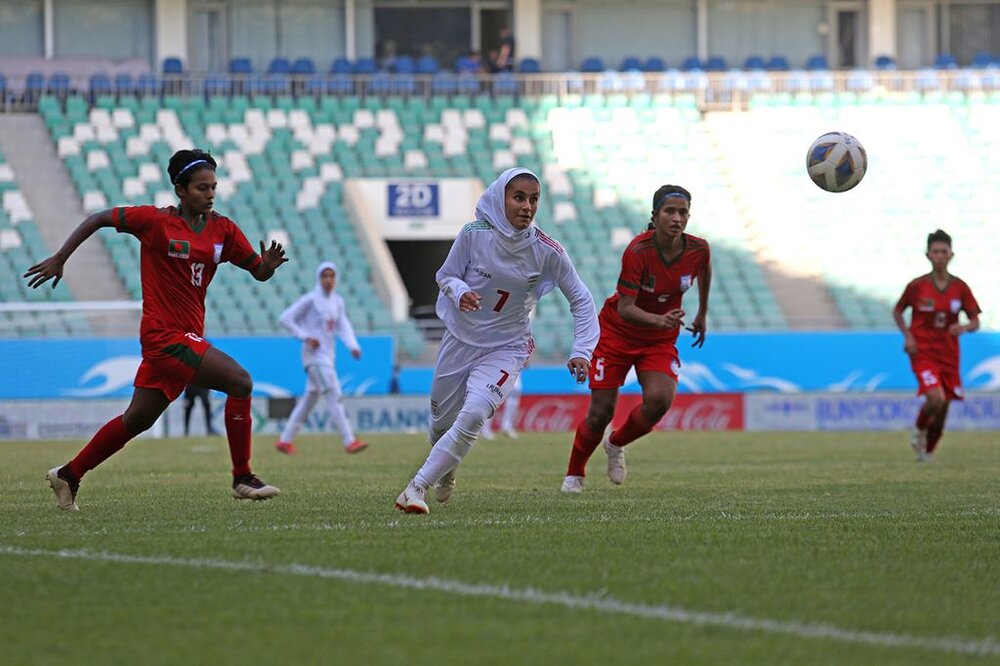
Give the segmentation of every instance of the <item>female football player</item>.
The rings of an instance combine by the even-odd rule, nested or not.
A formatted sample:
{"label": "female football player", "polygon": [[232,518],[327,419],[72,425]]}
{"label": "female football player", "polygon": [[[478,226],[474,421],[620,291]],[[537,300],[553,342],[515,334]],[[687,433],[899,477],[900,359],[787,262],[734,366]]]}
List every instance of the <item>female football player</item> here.
{"label": "female football player", "polygon": [[[686,313],[681,307],[684,293],[697,281],[699,297],[698,311],[689,329],[695,337],[694,346],[703,346],[707,330],[708,299],[712,275],[709,244],[701,238],[685,233],[690,214],[691,194],[684,187],[665,184],[653,194],[651,222],[647,231],[634,238],[624,252],[616,292],[606,300],[599,317],[601,334],[590,371],[591,399],[587,415],[577,427],[562,491],[576,493],[583,491],[586,464],[596,447],[603,441],[608,460],[607,473],[613,483],[622,484],[626,476],[624,447],[652,430],[669,409],[675,396],[680,363],[675,344]],[[622,427],[612,432],[606,432],[613,418],[620,388],[634,366],[642,391],[642,402],[631,411]]]}
{"label": "female football player", "polygon": [[[948,265],[953,257],[951,236],[939,229],[928,235],[926,256],[932,266],[932,272],[911,280],[894,309],[894,320],[904,336],[904,351],[908,354],[918,385],[918,394],[924,396],[924,403],[917,417],[911,443],[919,462],[931,461],[942,435],[951,400],[962,400],[964,396],[959,369],[959,336],[979,329],[980,308],[968,285],[963,280],[948,273]],[[908,328],[903,318],[903,311],[912,307],[911,323]],[[969,318],[966,324],[958,323],[961,310]]]}
{"label": "female football player", "polygon": [[47,477],[61,509],[78,510],[75,500],[82,477],[125,446],[128,441],[150,428],[174,399],[191,383],[226,393],[225,423],[232,464],[232,496],[238,499],[264,500],[279,494],[279,489],[264,483],[250,470],[252,378],[239,363],[203,339],[206,291],[220,263],[233,263],[261,281],[267,281],[286,260],[282,246],[274,241],[266,250],[261,240],[259,256],[236,224],[213,210],[217,182],[215,160],[202,150],[180,150],[169,161],[168,174],[179,199],[178,207],[158,208],[147,206],[113,208],[89,216],[77,227],[54,255],[29,268],[25,275],[33,289],[54,278],[53,288],[60,282],[65,263],[79,245],[104,226],[136,236],[141,244],[141,275],[143,310],[140,331],[142,361],[135,376],[133,397],[125,412],[109,421],[69,463],[49,470]]}
{"label": "female football player", "polygon": [[279,316],[279,323],[302,342],[302,363],[307,376],[306,391],[296,404],[275,447],[280,453],[295,454],[294,437],[321,396],[325,398],[329,413],[339,434],[346,453],[356,453],[366,448],[369,444],[356,439],[341,401],[340,383],[335,369],[335,335],[341,339],[356,360],[361,357],[361,350],[346,311],[344,299],[334,291],[337,277],[337,266],[328,260],[319,265],[316,272],[317,283],[314,290],[302,296]]}
{"label": "female football player", "polygon": [[475,209],[476,220],[463,227],[436,277],[440,291],[435,309],[446,326],[432,379],[430,441],[433,447],[424,464],[396,500],[396,507],[410,513],[428,513],[425,490],[436,485],[436,500],[447,501],[455,485],[454,470],[472,448],[485,420],[491,417],[510,392],[533,347],[529,315],[537,300],[557,286],[568,300],[574,321],[574,339],[567,367],[577,381],[583,383],[589,370],[591,356],[599,334],[593,299],[561,245],[533,225],[540,195],[539,178],[526,169],[514,168],[504,172],[486,189]]}

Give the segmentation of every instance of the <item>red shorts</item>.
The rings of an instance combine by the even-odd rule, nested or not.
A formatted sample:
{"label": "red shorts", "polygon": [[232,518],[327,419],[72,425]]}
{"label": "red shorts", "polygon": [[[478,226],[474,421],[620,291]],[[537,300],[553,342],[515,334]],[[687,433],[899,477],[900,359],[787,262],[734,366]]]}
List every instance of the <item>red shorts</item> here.
{"label": "red shorts", "polygon": [[680,366],[678,354],[673,341],[655,344],[640,340],[628,340],[605,329],[602,332],[591,363],[589,389],[616,389],[622,386],[630,369],[635,366],[637,372],[653,371],[669,375],[676,383]]}
{"label": "red shorts", "polygon": [[164,332],[159,331],[143,341],[143,359],[138,369],[133,385],[137,387],[156,389],[161,390],[170,401],[176,400],[192,380],[206,352],[211,345],[208,341],[193,333],[184,333],[177,331]]}
{"label": "red shorts", "polygon": [[917,395],[923,395],[934,389],[941,387],[944,391],[947,398],[954,400],[964,400],[964,393],[959,372],[942,367],[939,363],[923,359],[915,359],[910,363],[918,383]]}

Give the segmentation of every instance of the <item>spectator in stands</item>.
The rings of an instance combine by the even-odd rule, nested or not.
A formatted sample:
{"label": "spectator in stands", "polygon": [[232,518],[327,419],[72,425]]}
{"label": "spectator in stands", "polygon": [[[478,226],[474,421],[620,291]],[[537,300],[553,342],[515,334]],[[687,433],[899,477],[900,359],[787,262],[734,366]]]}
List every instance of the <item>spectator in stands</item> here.
{"label": "spectator in stands", "polygon": [[525,362],[534,349],[529,314],[535,303],[557,285],[569,302],[574,322],[574,340],[567,367],[577,382],[583,382],[590,367],[590,358],[599,334],[592,297],[561,245],[533,225],[540,199],[540,183],[536,175],[523,168],[507,169],[489,186],[476,204],[475,221],[464,226],[435,277],[440,290],[435,309],[446,325],[435,367],[431,390],[430,455],[396,500],[396,507],[409,513],[429,513],[424,495],[434,485],[438,502],[448,501],[455,484],[455,468],[470,451],[485,422],[508,397]]}
{"label": "spectator in stands", "polygon": [[506,25],[500,32],[501,41],[499,49],[495,53],[492,59],[492,69],[494,72],[513,71],[515,59],[515,41],[511,29]]}
{"label": "spectator in stands", "polygon": [[316,271],[316,286],[312,291],[302,296],[279,316],[279,323],[302,342],[302,363],[307,377],[305,393],[297,402],[275,446],[280,453],[295,454],[294,438],[320,397],[325,399],[329,413],[341,438],[346,453],[357,453],[367,448],[368,444],[356,438],[342,404],[342,393],[335,367],[335,343],[337,336],[343,341],[355,359],[361,359],[361,349],[346,311],[344,299],[335,292],[337,268],[333,262],[326,261],[319,264]]}
{"label": "spectator in stands", "polygon": [[468,73],[476,74],[484,72],[484,65],[479,50],[473,50],[466,56],[459,59],[456,69],[457,73]]}
{"label": "spectator in stands", "polygon": [[193,384],[188,384],[184,391],[184,435],[188,438],[190,431],[190,421],[191,415],[197,400],[201,402],[204,414],[206,433],[210,436],[214,436],[218,434],[212,423],[212,416],[210,400],[210,393],[209,389]]}
{"label": "spectator in stands", "polygon": [[[606,300],[599,317],[601,336],[594,355],[590,373],[591,399],[587,414],[577,427],[562,492],[582,493],[587,462],[598,445],[603,442],[608,461],[607,472],[612,483],[622,484],[626,476],[624,447],[652,430],[669,409],[675,396],[680,365],[676,344],[685,313],[682,307],[683,294],[698,281],[699,308],[688,330],[696,337],[692,347],[704,344],[712,270],[709,245],[705,240],[685,233],[690,213],[691,195],[684,187],[665,184],[653,194],[651,221],[648,230],[633,239],[624,252],[616,292]],[[622,427],[611,432],[608,428],[614,415],[619,389],[634,366],[642,392],[642,402],[631,411]]]}
{"label": "spectator in stands", "polygon": [[[931,264],[932,272],[911,280],[894,309],[894,320],[904,336],[904,351],[909,355],[912,369],[917,380],[919,395],[924,395],[924,402],[917,416],[911,443],[919,462],[930,462],[942,436],[951,401],[964,399],[959,366],[959,335],[979,330],[980,308],[968,285],[964,281],[948,272],[948,265],[953,257],[951,236],[939,229],[927,236],[927,258]],[[912,308],[911,323],[907,326],[902,315],[907,308]],[[961,310],[969,318],[966,324],[958,323]]]}
{"label": "spectator in stands", "polygon": [[273,241],[267,250],[261,240],[259,256],[235,223],[212,210],[217,184],[215,159],[202,150],[179,150],[169,160],[168,175],[180,202],[177,207],[157,208],[151,206],[121,207],[98,212],[83,220],[55,254],[29,268],[24,277],[29,279],[28,286],[35,289],[53,278],[53,287],[60,283],[65,263],[79,245],[101,228],[108,227],[136,236],[141,244],[141,273],[143,313],[140,329],[142,360],[136,375],[131,403],[123,414],[110,420],[69,463],[49,470],[47,477],[60,509],[78,510],[75,500],[82,477],[125,446],[134,437],[149,428],[190,383],[226,393],[225,422],[233,468],[232,495],[238,499],[265,500],[278,494],[280,489],[263,483],[250,469],[252,423],[251,408],[252,378],[238,362],[203,339],[206,291],[221,263],[231,262],[252,274],[258,281],[267,281],[286,260],[282,246]]}
{"label": "spectator in stands", "polygon": [[400,373],[400,367],[398,364],[394,364],[388,387],[388,393],[393,394],[401,394]]}

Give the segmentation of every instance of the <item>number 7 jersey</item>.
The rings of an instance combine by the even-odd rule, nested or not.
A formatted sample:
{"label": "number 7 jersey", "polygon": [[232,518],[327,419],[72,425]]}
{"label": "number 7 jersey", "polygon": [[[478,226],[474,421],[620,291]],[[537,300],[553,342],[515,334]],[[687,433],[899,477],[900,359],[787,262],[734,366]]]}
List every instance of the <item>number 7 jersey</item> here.
{"label": "number 7 jersey", "polygon": [[[576,270],[562,246],[537,228],[532,228],[532,242],[520,252],[512,252],[487,221],[467,223],[455,240],[445,262],[435,276],[440,290],[436,307],[437,314],[445,323],[449,332],[462,342],[473,346],[490,348],[531,342],[530,313],[539,299],[557,286],[569,302],[574,322],[574,339],[570,357],[590,359],[599,336],[593,297],[578,275]],[[480,309],[474,312],[461,312],[458,306],[461,296],[470,290],[481,296]]]}
{"label": "number 7 jersey", "polygon": [[252,270],[262,261],[242,232],[232,220],[213,212],[193,226],[180,216],[176,208],[157,208],[152,206],[119,207],[113,211],[117,232],[133,234],[141,243],[140,259],[143,312],[139,338],[144,352],[158,350],[150,348],[164,331],[179,331],[203,336],[206,290],[220,263],[230,262],[248,271]]}

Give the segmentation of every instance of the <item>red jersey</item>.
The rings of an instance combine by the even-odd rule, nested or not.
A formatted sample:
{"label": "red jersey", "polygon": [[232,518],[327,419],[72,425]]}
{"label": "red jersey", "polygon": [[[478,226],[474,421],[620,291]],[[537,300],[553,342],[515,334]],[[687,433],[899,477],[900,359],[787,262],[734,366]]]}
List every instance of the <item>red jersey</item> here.
{"label": "red jersey", "polygon": [[958,337],[950,334],[948,330],[951,325],[957,323],[959,312],[963,311],[970,317],[978,315],[981,311],[968,285],[963,280],[951,275],[944,289],[940,289],[935,285],[931,273],[915,279],[908,284],[896,306],[896,311],[902,313],[907,307],[912,308],[912,317],[909,329],[917,343],[917,357],[935,362],[957,373],[959,364],[959,348]]}
{"label": "red jersey", "polygon": [[708,241],[685,233],[682,238],[683,250],[674,261],[667,262],[657,244],[654,231],[650,230],[635,237],[624,251],[622,258],[622,268],[615,293],[605,301],[600,320],[616,334],[632,339],[648,339],[655,336],[657,343],[667,342],[673,343],[679,335],[679,328],[669,329],[655,329],[626,322],[618,313],[619,294],[635,297],[637,306],[644,311],[655,314],[662,314],[681,307],[683,295],[693,284],[696,278],[711,259]]}
{"label": "red jersey", "polygon": [[202,220],[200,225],[191,225],[172,207],[162,209],[151,206],[119,207],[114,211],[117,232],[133,234],[141,243],[141,280],[143,300],[143,312],[140,329],[140,340],[144,354],[160,352],[158,341],[166,331],[201,334],[204,329],[206,291],[220,263],[230,262],[248,271],[253,270],[262,260],[233,221],[214,212]]}

